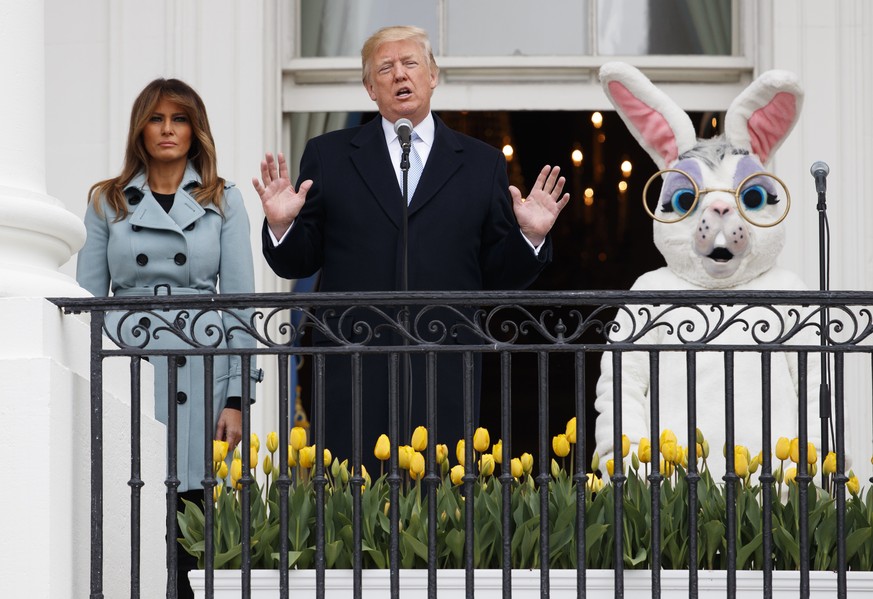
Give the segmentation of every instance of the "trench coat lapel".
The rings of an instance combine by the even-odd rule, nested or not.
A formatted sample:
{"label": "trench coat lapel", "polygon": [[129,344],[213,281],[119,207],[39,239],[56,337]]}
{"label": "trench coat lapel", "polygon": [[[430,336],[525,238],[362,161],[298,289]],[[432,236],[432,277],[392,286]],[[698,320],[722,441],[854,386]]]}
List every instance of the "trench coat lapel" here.
{"label": "trench coat lapel", "polygon": [[462,165],[463,161],[462,147],[453,131],[446,126],[438,117],[434,114],[435,128],[434,142],[409,208],[410,217],[429,202]]}
{"label": "trench coat lapel", "polygon": [[403,199],[390,158],[381,125],[381,118],[377,117],[370,121],[352,138],[351,143],[355,148],[351,153],[351,159],[361,178],[392,223],[399,229],[402,223],[402,205]]}

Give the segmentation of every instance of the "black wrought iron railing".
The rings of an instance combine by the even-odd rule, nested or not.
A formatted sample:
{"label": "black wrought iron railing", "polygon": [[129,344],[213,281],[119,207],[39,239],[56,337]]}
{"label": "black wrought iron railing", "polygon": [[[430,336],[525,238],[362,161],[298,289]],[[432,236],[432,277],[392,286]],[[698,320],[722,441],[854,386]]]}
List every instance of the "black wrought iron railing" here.
{"label": "black wrought iron railing", "polygon": [[[279,525],[280,597],[289,597],[289,491],[293,483],[287,468],[292,391],[289,387],[289,360],[304,357],[310,370],[314,445],[325,447],[327,399],[325,388],[339,355],[350,372],[352,450],[351,465],[354,597],[362,597],[362,466],[369,458],[372,440],[362,438],[363,384],[375,377],[386,379],[389,399],[388,430],[392,450],[388,464],[390,547],[388,552],[392,597],[400,597],[399,502],[402,480],[397,447],[408,442],[405,395],[410,387],[404,377],[413,355],[424,364],[425,425],[435,432],[440,412],[437,387],[448,356],[461,356],[453,365],[462,382],[465,451],[463,489],[467,597],[475,591],[474,500],[477,477],[473,441],[483,355],[496,355],[497,370],[481,380],[482,388],[498,396],[503,467],[500,472],[503,596],[512,597],[512,485],[517,484],[508,467],[514,452],[512,416],[523,402],[512,396],[518,376],[533,377],[536,399],[536,452],[535,480],[542,514],[548,514],[552,474],[550,412],[559,402],[578,418],[572,477],[577,503],[574,526],[577,597],[586,597],[586,503],[591,501],[589,462],[592,450],[593,361],[605,355],[612,368],[612,447],[622,447],[623,368],[630,355],[643,355],[648,368],[651,485],[650,560],[652,598],[661,596],[662,547],[661,488],[666,481],[659,438],[663,394],[676,392],[661,385],[665,356],[683,355],[687,419],[687,510],[689,595],[697,597],[699,535],[697,522],[700,480],[696,417],[702,409],[723,411],[725,454],[723,485],[726,506],[724,542],[719,549],[727,570],[727,596],[735,596],[737,563],[737,488],[742,482],[735,461],[734,379],[752,375],[736,371],[735,359],[742,355],[759,356],[761,399],[760,447],[771,448],[772,357],[789,354],[797,365],[798,458],[797,464],[799,596],[809,596],[810,548],[808,500],[813,477],[807,462],[808,430],[818,430],[819,422],[809,422],[807,376],[823,354],[822,398],[833,396],[832,446],[837,462],[830,478],[836,509],[836,568],[840,598],[847,594],[845,384],[846,360],[858,355],[867,369],[873,357],[873,293],[844,292],[552,292],[282,294],[52,299],[66,312],[91,314],[91,598],[103,598],[103,463],[102,426],[103,360],[113,356],[130,356],[131,390],[131,597],[139,597],[139,542],[141,490],[139,396],[141,359],[165,355],[168,397],[176,399],[176,361],[204,357],[204,394],[205,414],[213,413],[212,367],[217,356],[240,356],[244,374],[256,360],[262,366],[274,360],[278,377]],[[612,540],[615,597],[623,597],[627,560],[624,534],[627,469],[619,450],[614,454]],[[772,504],[777,491],[773,456],[765,449],[760,462],[763,597],[772,597],[773,551]],[[436,492],[444,477],[436,458],[436,437],[428,437],[426,472],[428,597],[436,597],[438,580]],[[319,597],[324,597],[325,555],[325,488],[329,482],[322,453],[316,452],[311,476],[315,491],[314,566]],[[167,528],[167,551],[171,564],[177,551],[176,401],[168,403]],[[241,597],[249,597],[252,553],[250,511],[252,476],[246,467],[241,474]],[[718,354],[724,374],[724,397],[697,398],[698,358]],[[540,518],[538,545],[541,597],[550,596],[550,518]],[[214,487],[227,485],[213,476],[212,421],[204,429],[202,486],[205,498],[212,498]],[[213,598],[213,501],[204,501],[206,597]],[[572,372],[562,389],[549,367],[560,355],[571,355]],[[242,456],[250,453],[251,407],[242,401]],[[197,323],[214,314],[231,315],[231,327],[197,327]],[[222,341],[246,336],[256,341],[248,347],[227,347]],[[535,356],[535,368],[513,368],[521,356]],[[377,372],[369,369],[371,355],[385,356]],[[169,571],[167,597],[175,597],[175,574]],[[254,391],[248,377],[242,377],[242,397]],[[819,450],[828,449],[828,434]],[[103,343],[107,334],[117,345]]]}

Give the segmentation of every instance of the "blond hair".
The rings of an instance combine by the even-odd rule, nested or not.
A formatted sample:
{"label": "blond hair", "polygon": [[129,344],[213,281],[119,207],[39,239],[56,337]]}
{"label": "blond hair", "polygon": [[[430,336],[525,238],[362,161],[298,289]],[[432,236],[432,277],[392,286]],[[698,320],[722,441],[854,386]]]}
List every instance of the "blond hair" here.
{"label": "blond hair", "polygon": [[371,69],[371,61],[378,48],[384,43],[411,40],[419,44],[424,54],[428,59],[430,69],[434,74],[438,73],[439,69],[434,58],[431,45],[426,30],[413,26],[391,26],[378,29],[364,44],[361,51],[362,65],[362,79],[365,85],[368,81]]}
{"label": "blond hair", "polygon": [[116,221],[123,220],[129,213],[128,205],[124,196],[124,188],[139,172],[147,172],[150,157],[145,147],[142,133],[159,102],[163,99],[176,103],[184,109],[192,130],[192,141],[187,157],[201,178],[201,185],[191,192],[200,205],[214,204],[220,212],[225,182],[217,173],[217,160],[215,146],[203,101],[193,88],[180,80],[159,78],[149,83],[140,93],[133,104],[123,167],[121,172],[117,177],[98,182],[91,187],[88,193],[88,200],[94,202],[96,212],[101,213],[101,203],[96,200],[100,198],[116,212]]}

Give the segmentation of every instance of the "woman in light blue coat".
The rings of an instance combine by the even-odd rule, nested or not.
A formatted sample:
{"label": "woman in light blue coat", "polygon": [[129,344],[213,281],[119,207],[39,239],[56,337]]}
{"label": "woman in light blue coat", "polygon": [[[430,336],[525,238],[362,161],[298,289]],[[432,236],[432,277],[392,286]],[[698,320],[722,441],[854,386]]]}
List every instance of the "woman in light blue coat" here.
{"label": "woman in light blue coat", "polygon": [[[150,83],[139,95],[133,106],[123,169],[120,176],[100,182],[91,187],[85,221],[88,238],[78,257],[77,280],[81,286],[96,296],[149,296],[168,293],[176,295],[255,292],[249,223],[239,189],[217,175],[215,148],[203,102],[193,89],[177,79],[159,79]],[[175,399],[178,418],[178,472],[180,497],[202,499],[201,482],[204,477],[204,380],[202,359],[181,357],[177,358],[178,390]],[[167,330],[154,336],[146,331],[174,323],[181,314],[187,334],[211,345],[215,339],[208,331],[221,330],[221,347],[254,347],[254,340],[236,329],[229,336],[226,332],[248,313],[208,312],[197,316],[172,312],[123,318],[121,313],[106,315],[107,335],[125,345],[139,346],[148,337],[148,348],[189,347]],[[215,356],[214,367],[212,420],[215,439],[227,441],[231,452],[241,438],[241,361],[239,356]],[[157,420],[167,423],[167,358],[151,358],[155,373],[155,409]],[[249,375],[254,383],[261,377],[253,362]]]}

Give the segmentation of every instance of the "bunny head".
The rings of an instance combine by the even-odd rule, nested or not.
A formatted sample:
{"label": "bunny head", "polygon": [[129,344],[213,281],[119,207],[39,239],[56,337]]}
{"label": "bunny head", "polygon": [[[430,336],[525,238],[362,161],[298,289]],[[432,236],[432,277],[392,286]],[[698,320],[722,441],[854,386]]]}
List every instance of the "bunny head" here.
{"label": "bunny head", "polygon": [[766,174],[764,167],[795,125],[801,109],[803,93],[794,74],[784,71],[769,71],[762,74],[733,101],[726,114],[724,135],[705,140],[697,139],[691,119],[679,106],[634,67],[613,61],[602,66],[600,76],[604,91],[633,135],[663,172],[660,190],[649,204],[654,220],[653,230],[655,243],[671,270],[680,277],[703,288],[728,288],[750,281],[773,267],[784,244],[785,231],[781,220],[788,211],[789,194],[779,180]]}

